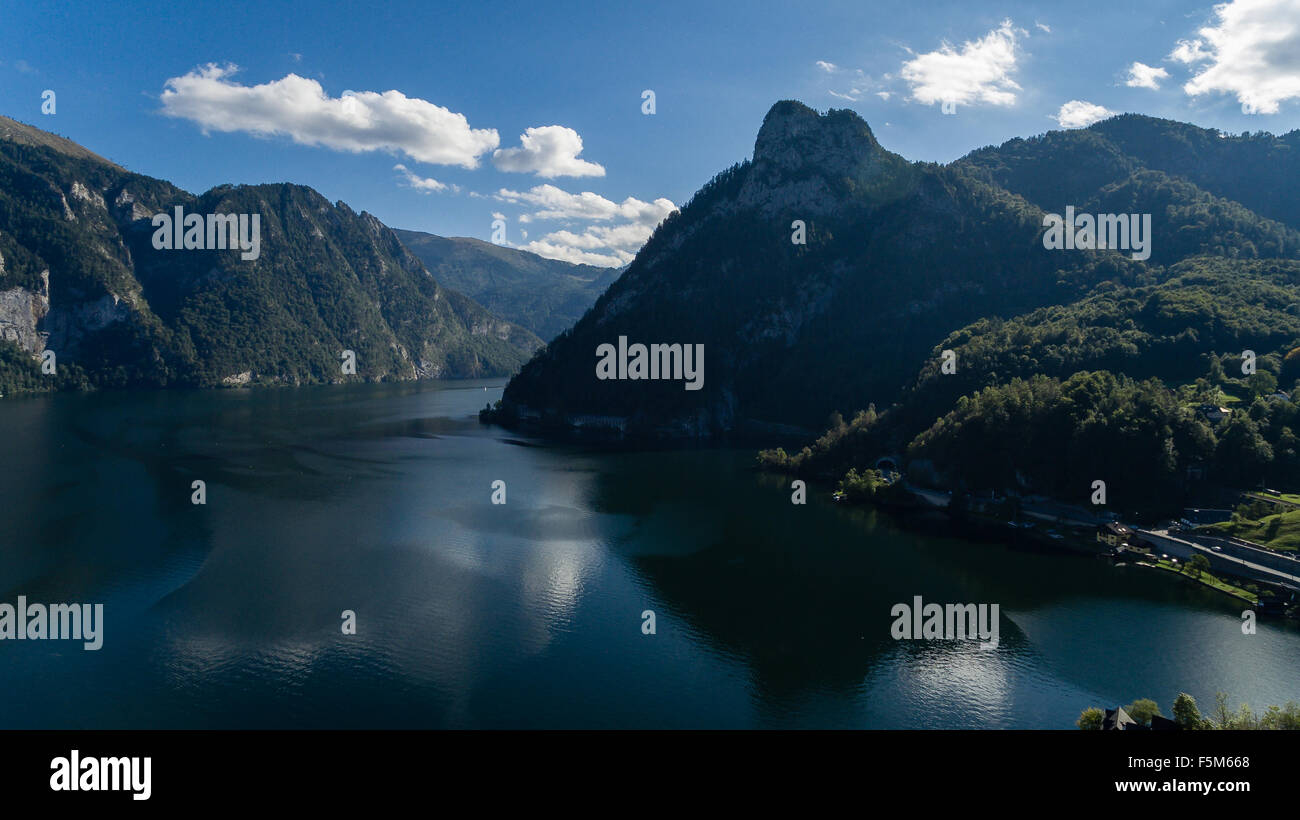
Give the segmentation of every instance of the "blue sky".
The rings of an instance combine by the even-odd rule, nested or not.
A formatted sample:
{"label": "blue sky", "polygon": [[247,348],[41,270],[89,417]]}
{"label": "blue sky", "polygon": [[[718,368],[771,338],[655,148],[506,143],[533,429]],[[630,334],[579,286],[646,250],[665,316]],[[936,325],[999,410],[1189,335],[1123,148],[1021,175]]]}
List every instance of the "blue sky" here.
{"label": "blue sky", "polygon": [[[390,226],[489,239],[495,214],[504,217],[507,242],[558,258],[612,265],[626,261],[659,219],[717,172],[749,156],[762,117],[775,100],[794,97],[818,109],[851,107],[865,118],[883,145],[910,159],[948,161],[980,146],[1091,121],[1107,112],[1140,112],[1234,132],[1264,130],[1281,133],[1300,127],[1300,0],[1235,0],[1222,6],[1154,0],[1063,5],[1051,2],[823,2],[491,3],[167,2],[91,3],[0,0],[0,113],[67,136],[124,166],[198,192],[223,183],[296,182],[374,214]],[[41,114],[43,90],[56,92],[55,114]],[[655,93],[655,114],[641,113],[646,89]]]}

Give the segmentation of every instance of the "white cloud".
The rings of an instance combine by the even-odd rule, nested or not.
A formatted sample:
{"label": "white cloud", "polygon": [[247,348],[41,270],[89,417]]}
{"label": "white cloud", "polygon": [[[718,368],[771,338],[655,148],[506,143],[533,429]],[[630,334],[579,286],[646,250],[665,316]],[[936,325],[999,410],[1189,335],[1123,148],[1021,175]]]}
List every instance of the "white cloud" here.
{"label": "white cloud", "polygon": [[624,254],[609,253],[605,254],[585,251],[557,242],[550,241],[547,236],[542,239],[530,241],[520,248],[544,257],[577,264],[585,264],[603,267],[617,267],[625,264],[635,257],[628,257]]}
{"label": "white cloud", "polygon": [[1023,30],[1014,28],[1010,20],[1004,20],[1001,25],[977,41],[967,41],[958,49],[944,41],[938,50],[918,55],[904,62],[899,73],[901,78],[911,86],[911,99],[924,104],[948,102],[962,104],[985,103],[1002,106],[1014,105],[1019,88],[1011,77],[1016,68],[1018,56],[1017,37],[1027,35]]}
{"label": "white cloud", "polygon": [[1203,41],[1194,41],[1180,40],[1174,50],[1170,53],[1169,58],[1179,62],[1190,64],[1211,58],[1211,53],[1205,49]]}
{"label": "white cloud", "polygon": [[1241,104],[1261,113],[1277,113],[1281,102],[1300,97],[1300,0],[1234,0],[1214,6],[1214,23],[1198,30],[1196,38],[1179,41],[1169,58],[1193,66],[1199,66],[1199,72],[1182,87],[1189,96],[1196,96],[1213,92],[1233,94]]}
{"label": "white cloud", "polygon": [[1049,25],[1041,22],[1035,22],[1036,27],[1046,33],[1051,33],[1051,29]]}
{"label": "white cloud", "polygon": [[422,162],[475,168],[480,156],[500,144],[496,129],[471,129],[465,116],[424,100],[408,97],[399,91],[371,92],[344,92],[337,98],[328,97],[319,82],[290,73],[281,79],[249,87],[230,80],[238,67],[210,65],[167,80],[161,97],[164,115],[195,121],[204,131],[245,132],[260,136],[288,136],[296,143],[352,152],[383,151],[403,154]]}
{"label": "white cloud", "polygon": [[533,173],[545,178],[552,178],[564,176],[579,177],[603,177],[606,171],[602,165],[577,158],[583,149],[583,142],[579,134],[573,129],[557,125],[538,127],[530,127],[520,137],[521,147],[496,150],[493,155],[493,163],[499,170],[512,172]]}
{"label": "white cloud", "polygon": [[443,183],[433,178],[421,177],[410,171],[405,165],[397,164],[392,168],[402,174],[406,186],[417,190],[423,193],[430,193],[446,191],[459,192],[459,186]]}
{"label": "white cloud", "polygon": [[[607,220],[619,215],[620,205],[592,192],[571,193],[549,184],[543,184],[522,192],[501,188],[496,197],[503,201],[538,208],[531,216],[540,219],[562,219]],[[639,201],[629,197],[626,203],[634,203]]]}
{"label": "white cloud", "polygon": [[620,222],[612,225],[588,225],[578,230],[563,229],[551,232],[522,246],[526,250],[554,259],[609,267],[627,264],[663,219],[677,207],[665,197],[648,202],[629,197],[618,203],[591,192],[571,193],[545,183],[524,192],[501,189],[496,196],[500,200],[537,209],[518,218],[522,224],[537,220],[552,220],[594,222]]}
{"label": "white cloud", "polygon": [[493,212],[491,215],[494,220],[505,220],[506,216],[500,212]]}
{"label": "white cloud", "polygon": [[1160,81],[1169,78],[1169,72],[1162,67],[1154,67],[1135,61],[1129,66],[1126,86],[1158,90]]}
{"label": "white cloud", "polygon": [[1115,113],[1102,106],[1079,100],[1071,100],[1061,106],[1056,116],[1058,124],[1064,128],[1079,128],[1087,126],[1113,115]]}
{"label": "white cloud", "polygon": [[881,92],[876,92],[876,96],[880,97],[882,100],[887,101],[891,98],[891,92],[885,91],[879,91]]}
{"label": "white cloud", "polygon": [[[833,97],[851,102],[858,102],[868,93],[880,88],[881,84],[868,75],[861,69],[849,69],[824,61],[818,60],[815,65],[828,75],[849,75],[835,80],[836,84],[848,84],[847,89],[841,86],[842,90],[827,88],[826,93]],[[889,75],[885,75],[885,79],[889,79]]]}

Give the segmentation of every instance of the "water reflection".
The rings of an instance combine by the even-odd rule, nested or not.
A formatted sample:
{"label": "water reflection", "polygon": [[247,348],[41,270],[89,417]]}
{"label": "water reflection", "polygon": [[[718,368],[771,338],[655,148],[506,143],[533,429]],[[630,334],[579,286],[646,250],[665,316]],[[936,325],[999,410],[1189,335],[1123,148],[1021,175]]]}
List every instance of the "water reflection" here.
{"label": "water reflection", "polygon": [[[464,384],[60,396],[0,403],[0,463],[0,583],[4,595],[106,603],[106,647],[97,654],[32,642],[0,644],[0,685],[9,695],[0,726],[110,727],[177,726],[635,726],[1066,727],[1082,708],[1151,696],[1166,704],[1182,689],[1209,703],[1219,687],[1261,705],[1297,696],[1292,671],[1300,662],[1300,638],[1293,627],[1269,624],[1243,642],[1234,605],[1179,580],[1075,557],[970,540],[938,523],[900,524],[887,512],[838,508],[813,491],[807,505],[791,505],[788,481],[751,472],[751,450],[696,450],[605,453],[529,440],[477,424],[474,412],[501,389],[496,383]],[[896,642],[889,635],[891,607],[918,594],[928,601],[1001,605],[1000,647],[990,652],[966,642]],[[207,482],[207,505],[191,504],[193,480]],[[341,634],[343,610],[356,613],[357,635]],[[656,611],[657,634],[641,633],[644,609]],[[490,503],[496,480],[506,481],[507,504]]]}

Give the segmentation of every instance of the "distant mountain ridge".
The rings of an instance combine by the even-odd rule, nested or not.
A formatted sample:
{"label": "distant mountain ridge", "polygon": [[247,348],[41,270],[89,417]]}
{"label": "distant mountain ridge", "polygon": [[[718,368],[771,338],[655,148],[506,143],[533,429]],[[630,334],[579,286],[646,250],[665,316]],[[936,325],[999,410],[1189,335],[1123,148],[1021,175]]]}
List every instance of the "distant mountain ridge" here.
{"label": "distant mountain ridge", "polygon": [[[1043,198],[1027,189],[1028,173],[1049,168],[1055,173],[1049,177],[1039,177],[1040,193],[1058,187],[1061,193],[1078,197],[1119,181],[1137,169],[1145,168],[1183,177],[1211,194],[1238,201],[1265,217],[1294,225],[1300,216],[1300,206],[1285,190],[1300,175],[1300,130],[1281,135],[1262,132],[1233,135],[1180,122],[1136,114],[1120,114],[1083,129],[1052,131],[1031,138],[1014,138],[998,146],[988,146],[971,152],[954,163],[1006,170],[1001,182],[1035,202]],[[1272,178],[1277,182],[1262,187],[1256,183]],[[1018,181],[1012,172],[1022,171]]]}
{"label": "distant mountain ridge", "polygon": [[[577,325],[540,351],[510,383],[495,418],[506,424],[530,423],[559,430],[596,418],[629,434],[659,437],[709,437],[739,432],[821,429],[831,412],[890,405],[932,363],[945,336],[983,318],[1015,316],[1085,298],[1097,288],[1122,289],[1158,284],[1170,276],[1167,267],[1194,257],[1292,260],[1300,257],[1300,215],[1294,207],[1300,134],[1227,137],[1189,125],[1128,114],[1079,131],[1059,132],[979,150],[951,164],[911,163],[881,147],[865,122],[852,111],[816,112],[796,101],[782,101],[770,109],[756,139],[753,158],[719,174],[658,228],[626,271]],[[1044,216],[1072,205],[1083,211],[1152,214],[1154,254],[1144,262],[1112,250],[1053,251],[1043,248]],[[632,343],[702,343],[707,351],[705,388],[693,393],[668,380],[602,380],[595,377],[596,350],[621,337]],[[791,242],[799,222],[806,229],[806,244]]]}
{"label": "distant mountain ridge", "polygon": [[[64,386],[140,386],[302,383],[507,375],[542,343],[534,333],[491,314],[471,299],[439,283],[380,220],[297,184],[221,186],[196,196],[158,179],[128,172],[70,141],[0,116],[0,381],[9,391]],[[246,261],[234,250],[155,250],[151,217],[180,207],[187,213],[259,214],[260,256]],[[57,356],[56,378],[40,373],[31,355],[49,350]],[[342,352],[355,353],[355,375],[343,370]]]}
{"label": "distant mountain ridge", "polygon": [[550,259],[528,252],[466,237],[443,237],[423,232],[394,229],[397,236],[425,265],[438,281],[470,297],[501,317],[527,328],[547,341],[573,325],[621,273],[622,268],[605,268]]}
{"label": "distant mountain ridge", "polygon": [[1278,137],[1265,132],[1235,137],[1187,124],[1132,114],[1109,118],[1086,129],[1052,132],[1030,139],[1018,139],[972,152],[955,163],[1049,211],[1059,212],[1068,202],[1083,211],[1115,213],[1153,212],[1159,242],[1155,262],[1171,263],[1196,254],[1226,256],[1236,247],[1246,258],[1293,258],[1300,249],[1300,198],[1292,193],[1300,183],[1300,130]]}
{"label": "distant mountain ridge", "polygon": [[0,114],[0,140],[35,147],[45,147],[74,158],[91,160],[124,171],[120,166],[80,145],[62,136],[33,127],[4,116]]}

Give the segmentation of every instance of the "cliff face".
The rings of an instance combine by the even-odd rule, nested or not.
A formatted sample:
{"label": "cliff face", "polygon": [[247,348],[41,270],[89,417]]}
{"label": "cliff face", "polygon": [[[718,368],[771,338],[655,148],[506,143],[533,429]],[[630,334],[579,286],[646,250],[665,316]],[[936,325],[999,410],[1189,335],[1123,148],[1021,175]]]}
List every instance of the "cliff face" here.
{"label": "cliff face", "polygon": [[737,210],[752,208],[769,217],[794,208],[808,217],[826,216],[850,198],[879,200],[904,193],[913,181],[907,161],[881,147],[866,122],[849,110],[832,111],[823,116],[798,102],[786,101],[774,105],[765,118],[754,144],[752,167],[733,204]]}
{"label": "cliff face", "polygon": [[[514,371],[541,342],[533,333],[489,313],[469,298],[442,287],[386,226],[374,217],[328,201],[309,188],[291,185],[223,186],[196,197],[165,182],[126,171],[61,138],[0,117],[0,327],[0,341],[29,355],[53,349],[60,365],[84,376],[85,384],[126,386],[201,385],[435,378],[504,375]],[[154,247],[154,214],[174,215],[177,207],[184,214],[258,215],[258,252],[211,248],[185,250]],[[14,359],[10,351],[0,358],[0,369],[31,370],[35,362]],[[342,372],[341,352],[356,353],[356,375]]]}
{"label": "cliff face", "polygon": [[[38,356],[44,349],[48,333],[37,329],[49,311],[48,284],[48,270],[42,271],[40,287],[32,290],[21,287],[0,291],[0,341],[14,342],[21,350]],[[3,276],[3,260],[0,258],[0,282]]]}
{"label": "cliff face", "polygon": [[[1292,258],[1300,247],[1300,234],[1237,203],[1151,168],[1099,131],[1057,134],[979,152],[951,165],[913,164],[881,147],[865,122],[849,110],[818,113],[795,101],[773,105],[757,135],[753,158],[718,175],[661,225],[623,275],[572,330],[555,339],[509,383],[497,418],[504,423],[540,423],[562,430],[585,418],[602,418],[631,436],[703,436],[776,429],[821,429],[830,413],[893,403],[940,352],[936,347],[949,333],[979,319],[993,320],[1079,299],[1102,282],[1111,287],[1160,281],[1165,266],[1195,253]],[[1117,251],[1058,252],[1043,248],[1043,215],[1071,205],[1156,215],[1156,253],[1149,264]],[[671,379],[600,378],[596,368],[600,348],[622,338],[631,343],[702,344],[705,350],[705,386],[693,392]],[[1164,131],[1155,127],[1143,149],[1156,156]]]}

